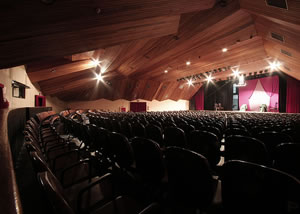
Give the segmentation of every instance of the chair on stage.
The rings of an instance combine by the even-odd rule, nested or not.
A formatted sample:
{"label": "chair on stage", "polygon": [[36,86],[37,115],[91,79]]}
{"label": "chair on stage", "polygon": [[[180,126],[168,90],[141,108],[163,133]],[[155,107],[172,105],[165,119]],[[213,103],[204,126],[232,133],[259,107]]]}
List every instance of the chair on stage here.
{"label": "chair on stage", "polygon": [[247,111],[247,104],[242,104],[240,108],[240,111],[244,111],[243,112]]}
{"label": "chair on stage", "polygon": [[260,112],[267,112],[268,110],[267,111],[268,108],[266,104],[262,104],[260,107]]}

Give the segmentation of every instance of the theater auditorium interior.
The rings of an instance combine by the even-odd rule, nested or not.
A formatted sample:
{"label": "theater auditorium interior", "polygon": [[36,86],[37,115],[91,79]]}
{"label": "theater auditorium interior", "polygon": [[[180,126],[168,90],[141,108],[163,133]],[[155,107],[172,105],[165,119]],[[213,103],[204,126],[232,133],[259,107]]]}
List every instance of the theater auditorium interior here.
{"label": "theater auditorium interior", "polygon": [[11,214],[247,214],[271,213],[276,214],[300,214],[300,0],[71,0],[52,0],[20,1],[2,0],[0,6],[0,213]]}

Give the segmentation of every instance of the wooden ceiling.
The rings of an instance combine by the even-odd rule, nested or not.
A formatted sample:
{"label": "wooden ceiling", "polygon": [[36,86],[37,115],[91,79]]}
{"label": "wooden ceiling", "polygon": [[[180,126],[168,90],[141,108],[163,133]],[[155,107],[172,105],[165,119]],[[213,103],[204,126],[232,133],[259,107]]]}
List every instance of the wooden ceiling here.
{"label": "wooden ceiling", "polygon": [[[208,75],[211,71],[213,79],[222,80],[232,76],[232,67],[239,67],[240,71],[246,75],[263,70],[274,60],[282,62],[281,70],[296,79],[300,80],[300,40],[300,2],[296,0],[288,0],[288,10],[270,6],[261,0],[152,0],[91,0],[56,1],[48,5],[38,1],[31,2],[23,0],[17,1],[4,0],[0,2],[0,28],[4,33],[0,34],[0,69],[25,64],[30,80],[39,86],[45,95],[55,96],[65,101],[105,99],[114,100],[118,99],[173,100],[184,99],[189,100],[197,91],[205,80],[200,74]],[[186,77],[195,77],[193,87],[187,84]],[[101,71],[104,82],[97,81],[94,76]],[[91,59],[100,59],[100,68],[94,65]],[[283,37],[283,42],[273,38],[272,33]],[[226,47],[229,51],[221,52]],[[190,65],[185,64],[190,61]]]}

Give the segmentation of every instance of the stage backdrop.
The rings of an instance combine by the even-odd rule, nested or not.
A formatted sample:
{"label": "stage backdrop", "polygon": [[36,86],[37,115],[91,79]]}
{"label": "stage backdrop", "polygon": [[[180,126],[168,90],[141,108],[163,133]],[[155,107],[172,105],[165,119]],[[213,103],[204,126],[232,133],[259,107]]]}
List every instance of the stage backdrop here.
{"label": "stage backdrop", "polygon": [[268,107],[268,111],[278,111],[279,106],[278,102],[279,86],[279,77],[277,76],[270,76],[272,77],[267,77],[256,79],[251,80],[247,80],[246,83],[247,85],[244,87],[240,87],[239,90],[239,106],[246,104],[247,106],[247,110],[250,111],[259,111],[259,108],[261,104],[266,104]]}

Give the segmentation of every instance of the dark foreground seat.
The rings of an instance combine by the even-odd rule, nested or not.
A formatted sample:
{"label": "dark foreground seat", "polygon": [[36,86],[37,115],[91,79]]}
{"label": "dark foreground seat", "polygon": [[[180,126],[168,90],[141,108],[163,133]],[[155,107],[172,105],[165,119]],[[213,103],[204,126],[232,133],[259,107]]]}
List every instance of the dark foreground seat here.
{"label": "dark foreground seat", "polygon": [[204,156],[189,150],[177,147],[168,147],[165,152],[165,156],[168,174],[168,180],[169,198],[173,211],[183,209],[181,213],[185,213],[185,209],[200,209],[200,211],[205,211],[211,204],[216,191],[217,183],[213,177],[207,160]]}
{"label": "dark foreground seat", "polygon": [[274,167],[278,169],[288,173],[300,179],[300,144],[298,143],[282,143],[284,144],[279,144],[276,148],[274,162]]}
{"label": "dark foreground seat", "polygon": [[275,169],[260,165],[243,161],[235,160],[226,162],[223,166],[223,170],[221,175],[222,189],[222,195],[223,205],[226,213],[240,214],[241,213],[245,214],[262,213],[283,214],[300,213],[300,181],[286,173]]}

